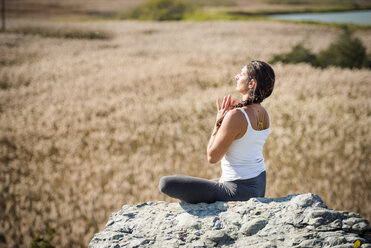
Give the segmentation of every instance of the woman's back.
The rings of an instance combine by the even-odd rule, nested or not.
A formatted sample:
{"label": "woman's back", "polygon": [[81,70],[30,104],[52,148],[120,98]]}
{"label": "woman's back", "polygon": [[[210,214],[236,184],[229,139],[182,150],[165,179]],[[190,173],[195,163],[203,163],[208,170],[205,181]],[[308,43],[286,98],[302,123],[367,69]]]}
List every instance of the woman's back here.
{"label": "woman's back", "polygon": [[[259,104],[255,104],[247,107],[243,107],[241,108],[248,117],[249,124],[248,126],[248,122],[241,124],[244,125],[244,129],[247,130],[247,126],[248,127],[252,128],[255,131],[259,131],[264,130],[269,128],[270,124],[270,117],[268,112],[264,107]],[[238,138],[242,137],[245,133],[242,133]],[[259,126],[259,123],[263,124],[261,125],[263,126]]]}
{"label": "woman's back", "polygon": [[[221,160],[222,174],[222,179],[225,181],[231,181],[239,179],[247,179],[255,177],[266,169],[262,152],[266,140],[269,134],[269,113],[262,107],[259,111],[257,111],[251,108],[237,108],[245,117],[246,131],[239,137],[234,140]],[[261,116],[253,115],[255,113],[264,111]],[[259,128],[259,121],[262,130],[253,129],[253,125],[255,124],[255,128]],[[252,120],[256,121],[258,123],[254,123]],[[250,112],[250,115],[246,114]]]}

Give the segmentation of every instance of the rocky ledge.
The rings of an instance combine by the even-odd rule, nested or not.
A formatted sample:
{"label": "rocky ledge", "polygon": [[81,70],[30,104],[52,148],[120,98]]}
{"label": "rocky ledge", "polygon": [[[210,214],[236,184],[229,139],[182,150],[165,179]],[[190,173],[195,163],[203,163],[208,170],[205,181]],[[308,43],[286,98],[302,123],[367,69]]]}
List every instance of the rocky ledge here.
{"label": "rocky ledge", "polygon": [[114,248],[123,247],[351,247],[371,247],[371,230],[369,222],[356,213],[328,209],[318,195],[309,193],[307,194],[297,194],[279,198],[255,198],[242,202],[216,202],[211,204],[201,203],[197,204],[158,202],[148,202],[135,205],[124,205],[121,210],[111,215],[107,224],[102,232],[95,234],[89,245],[90,248],[101,247],[110,247]]}

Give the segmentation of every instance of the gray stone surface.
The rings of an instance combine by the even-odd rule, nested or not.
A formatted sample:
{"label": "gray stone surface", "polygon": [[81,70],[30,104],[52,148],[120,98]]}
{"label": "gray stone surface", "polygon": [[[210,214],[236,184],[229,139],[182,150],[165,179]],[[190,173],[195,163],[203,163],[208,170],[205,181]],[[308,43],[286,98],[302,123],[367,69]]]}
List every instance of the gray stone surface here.
{"label": "gray stone surface", "polygon": [[135,205],[124,205],[120,211],[112,213],[107,224],[102,232],[95,234],[89,245],[90,248],[103,247],[226,247],[348,247],[354,247],[354,243],[359,240],[361,244],[360,248],[371,248],[371,230],[369,222],[356,213],[328,209],[318,195],[310,194],[299,194],[278,198],[254,198],[244,202],[218,202],[210,204],[202,203],[197,204],[158,202],[148,202]]}

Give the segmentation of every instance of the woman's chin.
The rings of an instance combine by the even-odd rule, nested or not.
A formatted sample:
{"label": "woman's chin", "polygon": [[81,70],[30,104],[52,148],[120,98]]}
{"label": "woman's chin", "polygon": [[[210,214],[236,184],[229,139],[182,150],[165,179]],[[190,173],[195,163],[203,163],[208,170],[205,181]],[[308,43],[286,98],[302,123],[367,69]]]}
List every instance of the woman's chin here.
{"label": "woman's chin", "polygon": [[234,89],[239,93],[243,95],[246,95],[247,93],[247,91],[243,89],[241,89],[237,87]]}
{"label": "woman's chin", "polygon": [[243,90],[242,90],[237,86],[236,85],[235,89],[237,92],[243,94]]}

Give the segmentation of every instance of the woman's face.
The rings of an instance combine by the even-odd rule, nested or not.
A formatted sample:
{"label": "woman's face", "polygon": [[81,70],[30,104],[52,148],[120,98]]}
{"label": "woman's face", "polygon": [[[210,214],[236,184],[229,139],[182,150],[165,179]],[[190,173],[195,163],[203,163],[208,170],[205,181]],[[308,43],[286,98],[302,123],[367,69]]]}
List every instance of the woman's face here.
{"label": "woman's face", "polygon": [[246,94],[248,91],[248,83],[247,81],[248,77],[247,66],[244,66],[239,74],[237,74],[235,78],[236,78],[237,81],[236,88],[237,91],[243,94]]}

